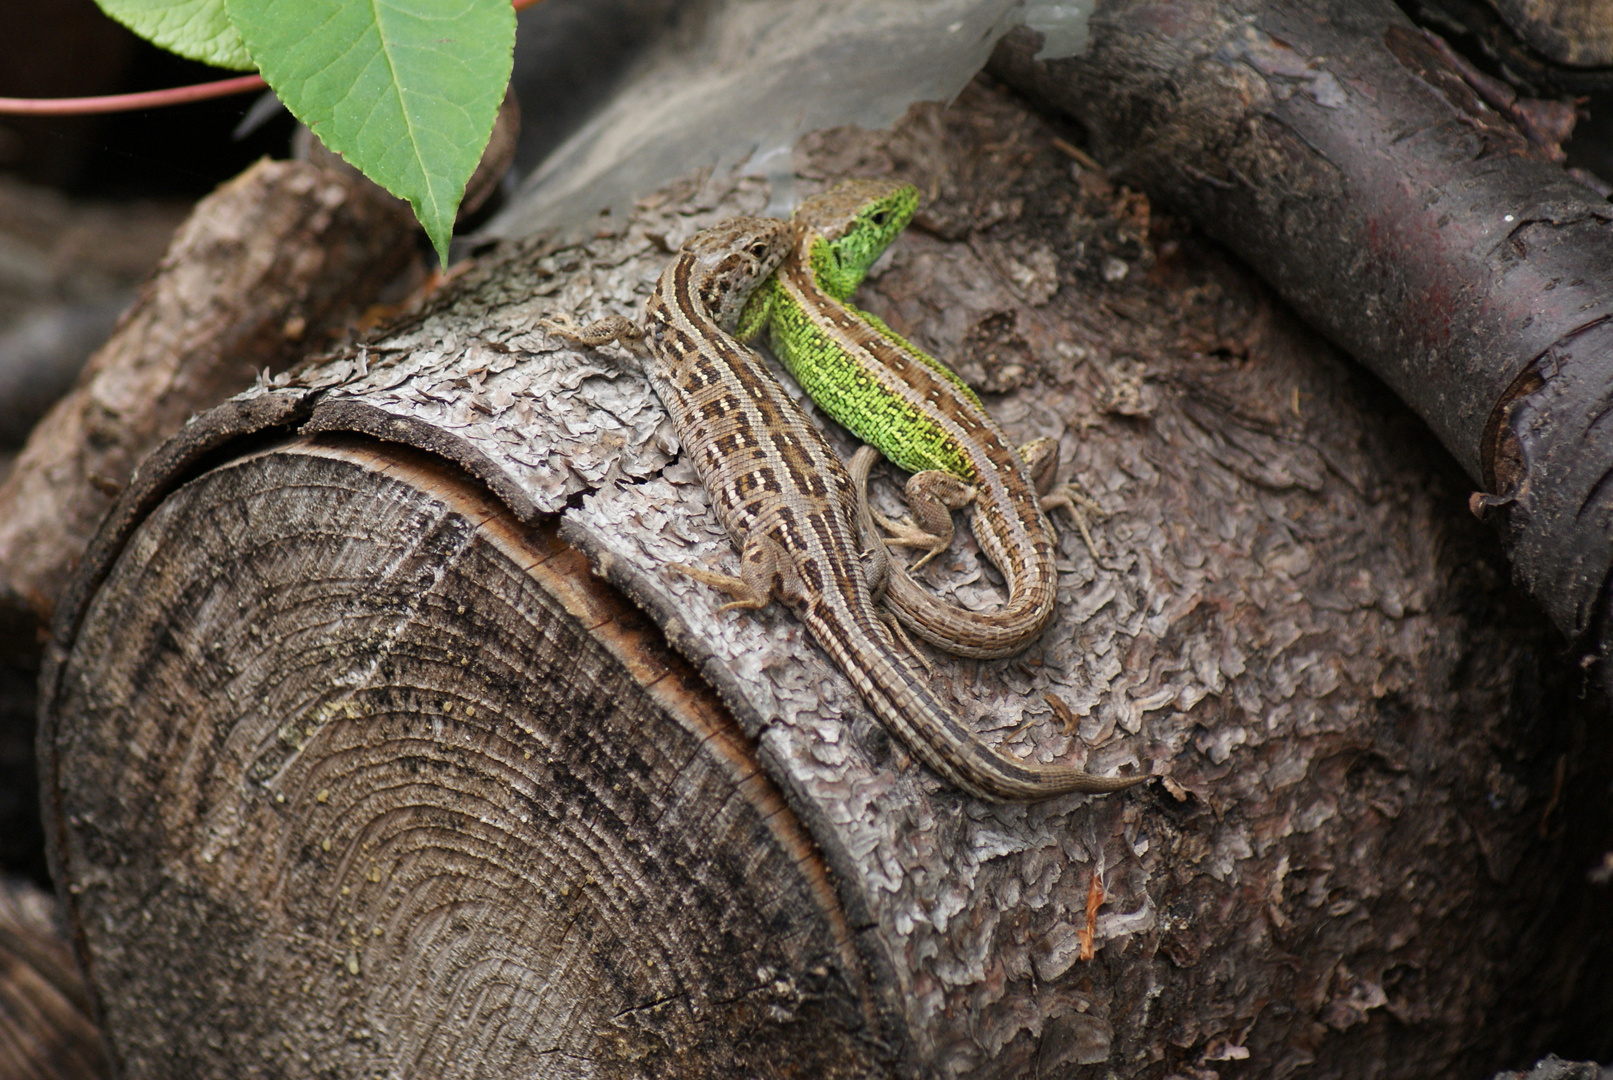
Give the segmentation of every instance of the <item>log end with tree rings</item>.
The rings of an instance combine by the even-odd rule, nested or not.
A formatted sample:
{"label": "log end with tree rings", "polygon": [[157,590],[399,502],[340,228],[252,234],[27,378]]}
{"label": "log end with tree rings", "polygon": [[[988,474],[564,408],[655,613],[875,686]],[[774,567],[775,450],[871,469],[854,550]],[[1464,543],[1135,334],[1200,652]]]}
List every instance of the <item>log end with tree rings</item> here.
{"label": "log end with tree rings", "polygon": [[325,436],[272,444],[193,478],[139,524],[84,612],[74,649],[59,665],[48,734],[54,779],[56,868],[122,1076],[222,1076],[249,1060],[269,1074],[517,1075],[543,1061],[589,1061],[605,1075],[706,1075],[742,1060],[760,1076],[785,1059],[814,1076],[867,1076],[878,1041],[854,935],[809,841],[753,758],[753,747],[685,663],[547,527],[526,528],[454,469],[399,448]]}

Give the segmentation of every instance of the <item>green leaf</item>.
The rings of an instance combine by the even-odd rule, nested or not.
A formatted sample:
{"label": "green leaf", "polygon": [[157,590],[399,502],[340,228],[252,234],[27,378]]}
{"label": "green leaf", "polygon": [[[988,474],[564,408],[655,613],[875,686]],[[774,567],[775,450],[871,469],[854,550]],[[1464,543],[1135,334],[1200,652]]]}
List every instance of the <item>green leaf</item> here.
{"label": "green leaf", "polygon": [[141,37],[180,56],[218,67],[239,70],[253,70],[256,66],[225,11],[225,0],[98,0],[103,12]]}
{"label": "green leaf", "polygon": [[225,0],[229,16],[262,74],[284,104],[330,148],[390,192],[408,201],[444,262],[457,206],[487,142],[511,72],[515,23],[511,0]]}

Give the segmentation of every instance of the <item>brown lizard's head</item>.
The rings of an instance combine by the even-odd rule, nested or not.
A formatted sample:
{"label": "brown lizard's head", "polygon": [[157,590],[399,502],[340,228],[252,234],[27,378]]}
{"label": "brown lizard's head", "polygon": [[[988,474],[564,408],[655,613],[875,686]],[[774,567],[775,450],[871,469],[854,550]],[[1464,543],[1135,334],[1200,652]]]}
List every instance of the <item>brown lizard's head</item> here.
{"label": "brown lizard's head", "polygon": [[730,219],[694,235],[679,250],[692,258],[692,288],[709,314],[726,329],[732,327],[751,292],[771,274],[789,251],[792,233],[788,223],[779,219],[741,217]]}

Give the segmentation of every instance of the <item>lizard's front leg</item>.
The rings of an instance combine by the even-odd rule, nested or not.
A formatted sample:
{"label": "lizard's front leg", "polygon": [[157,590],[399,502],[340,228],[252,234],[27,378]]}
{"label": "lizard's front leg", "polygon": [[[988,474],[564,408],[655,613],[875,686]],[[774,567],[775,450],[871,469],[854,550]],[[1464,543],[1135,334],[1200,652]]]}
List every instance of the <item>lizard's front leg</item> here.
{"label": "lizard's front leg", "polygon": [[643,331],[629,319],[617,314],[607,315],[585,326],[579,326],[568,314],[560,313],[539,320],[538,325],[559,337],[571,342],[593,348],[614,342],[619,342],[635,352],[643,352]]}

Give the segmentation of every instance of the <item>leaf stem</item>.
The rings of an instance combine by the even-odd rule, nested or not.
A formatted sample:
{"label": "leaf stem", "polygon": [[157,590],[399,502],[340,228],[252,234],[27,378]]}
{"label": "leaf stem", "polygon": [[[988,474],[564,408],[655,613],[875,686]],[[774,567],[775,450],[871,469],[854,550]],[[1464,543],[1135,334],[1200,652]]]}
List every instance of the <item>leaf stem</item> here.
{"label": "leaf stem", "polygon": [[[267,85],[258,74],[166,89],[127,94],[55,99],[0,98],[0,115],[86,115],[112,113],[170,106],[261,90]],[[538,4],[544,0],[511,0],[516,12]]]}
{"label": "leaf stem", "polygon": [[85,115],[129,111],[167,106],[261,90],[267,86],[258,74],[239,77],[186,86],[137,93],[89,97],[46,99],[0,98],[0,114],[19,115]]}

